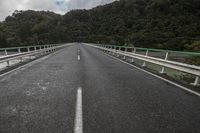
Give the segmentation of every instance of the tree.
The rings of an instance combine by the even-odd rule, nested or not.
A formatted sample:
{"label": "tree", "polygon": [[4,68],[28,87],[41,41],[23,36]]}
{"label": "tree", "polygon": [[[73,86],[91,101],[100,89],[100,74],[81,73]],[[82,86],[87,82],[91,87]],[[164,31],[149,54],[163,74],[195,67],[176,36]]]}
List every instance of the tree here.
{"label": "tree", "polygon": [[4,33],[4,28],[2,24],[0,22],[0,49],[2,47],[6,47],[7,43],[6,38],[7,38],[5,32]]}
{"label": "tree", "polygon": [[2,24],[3,26],[3,31],[1,31],[1,35],[2,41],[0,42],[7,45],[5,46],[27,45],[49,43],[78,42],[87,42],[111,44],[122,45],[127,44],[133,44],[138,47],[159,48],[177,50],[195,50],[184,46],[187,44],[192,46],[193,40],[200,40],[200,0],[121,0],[115,2],[88,10],[73,10],[62,16],[48,11],[15,11],[12,16],[8,16]]}

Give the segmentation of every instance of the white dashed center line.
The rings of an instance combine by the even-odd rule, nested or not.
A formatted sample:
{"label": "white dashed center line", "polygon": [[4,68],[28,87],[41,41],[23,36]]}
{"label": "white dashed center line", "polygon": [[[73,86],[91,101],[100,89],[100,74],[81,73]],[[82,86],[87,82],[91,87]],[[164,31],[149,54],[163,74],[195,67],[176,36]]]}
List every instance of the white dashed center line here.
{"label": "white dashed center line", "polygon": [[78,60],[80,60],[80,55],[78,55]]}
{"label": "white dashed center line", "polygon": [[78,60],[79,62],[81,58],[80,57],[80,50],[78,50]]}
{"label": "white dashed center line", "polygon": [[80,86],[77,91],[76,107],[75,122],[74,133],[83,133],[83,128],[82,113],[82,89]]}

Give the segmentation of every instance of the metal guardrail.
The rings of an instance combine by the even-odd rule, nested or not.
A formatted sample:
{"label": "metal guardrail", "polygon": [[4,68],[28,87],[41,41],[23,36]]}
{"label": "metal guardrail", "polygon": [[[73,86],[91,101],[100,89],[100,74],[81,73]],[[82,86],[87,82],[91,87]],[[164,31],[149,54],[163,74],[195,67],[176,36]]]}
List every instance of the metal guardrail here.
{"label": "metal guardrail", "polygon": [[[162,66],[162,68],[160,71],[161,74],[165,73],[165,68],[169,68],[172,69],[186,73],[190,74],[195,76],[195,80],[192,84],[192,85],[197,86],[199,85],[200,78],[200,66],[194,65],[189,64],[175,61],[168,60],[169,56],[169,53],[171,53],[175,52],[181,54],[185,54],[199,56],[200,58],[200,53],[189,52],[185,52],[162,50],[151,49],[141,48],[130,47],[122,46],[108,45],[96,44],[90,45],[92,44],[85,44],[99,49],[100,49],[113,54],[114,55],[116,54],[117,56],[122,55],[125,60],[127,56],[128,57],[132,58],[130,62],[134,62],[135,59],[143,61],[142,67],[146,67],[146,62]],[[160,58],[149,56],[149,51],[164,52],[165,52],[165,54],[164,58]],[[145,54],[144,55],[136,53],[137,50],[145,50]]]}
{"label": "metal guardrail", "polygon": [[5,53],[1,55],[4,56],[6,56],[10,54],[10,53],[13,54],[11,53],[16,53],[27,52],[35,50],[48,48],[51,47],[58,46],[54,44],[49,44],[51,45],[39,45],[29,46],[15,47],[4,48],[0,48],[0,52],[1,52]]}
{"label": "metal guardrail", "polygon": [[[3,51],[4,53],[4,55],[0,57],[0,64],[5,62],[6,63],[7,63],[6,67],[9,67],[10,65],[10,61],[14,60],[18,60],[19,58],[20,62],[24,62],[21,60],[25,57],[28,57],[41,55],[51,52],[56,51],[54,50],[59,49],[66,46],[68,46],[71,44],[60,44],[58,45],[52,44],[50,45],[44,45],[34,46],[20,47],[6,48],[0,49],[0,51]],[[12,50],[12,52],[17,50],[17,53],[15,53],[9,54],[8,50]],[[23,53],[22,51],[23,48]]]}

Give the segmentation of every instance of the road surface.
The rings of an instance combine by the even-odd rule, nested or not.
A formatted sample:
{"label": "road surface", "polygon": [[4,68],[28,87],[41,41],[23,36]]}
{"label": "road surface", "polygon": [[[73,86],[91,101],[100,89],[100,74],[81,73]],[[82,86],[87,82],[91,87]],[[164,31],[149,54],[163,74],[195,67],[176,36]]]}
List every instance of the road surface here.
{"label": "road surface", "polygon": [[0,133],[200,133],[200,97],[194,95],[139,70],[110,57],[101,51],[85,45],[76,44],[62,49],[48,56],[44,57],[29,64],[16,71],[2,77],[0,77]]}

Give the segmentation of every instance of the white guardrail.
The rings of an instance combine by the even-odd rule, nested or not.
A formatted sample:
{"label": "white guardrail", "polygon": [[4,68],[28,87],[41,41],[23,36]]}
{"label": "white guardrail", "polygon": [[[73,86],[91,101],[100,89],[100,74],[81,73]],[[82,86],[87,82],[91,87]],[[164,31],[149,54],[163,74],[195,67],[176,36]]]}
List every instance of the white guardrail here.
{"label": "white guardrail", "polygon": [[[152,63],[157,65],[162,66],[160,73],[165,73],[165,68],[175,69],[176,70],[196,76],[195,77],[195,81],[192,83],[191,84],[195,86],[197,86],[199,85],[200,75],[200,67],[195,65],[185,64],[187,63],[182,63],[174,61],[172,61],[168,60],[168,52],[166,52],[165,59],[157,58],[149,56],[148,55],[148,50],[147,50],[145,55],[138,54],[133,51],[134,52],[127,52],[127,47],[124,46],[125,50],[123,51],[121,50],[122,46],[107,45],[97,44],[88,44],[84,43],[89,46],[100,49],[113,54],[114,55],[115,53],[118,57],[120,55],[124,56],[124,60],[126,56],[132,58],[131,62],[134,62],[134,58],[135,59],[143,61],[143,62],[142,66],[144,67],[146,66],[146,62]],[[134,48],[133,46],[132,48]]]}
{"label": "white guardrail", "polygon": [[[46,45],[32,46],[20,47],[8,48],[4,48],[0,49],[1,54],[0,58],[0,65],[3,64],[4,64],[4,67],[2,68],[10,67],[12,65],[11,62],[14,61],[18,63],[14,63],[12,64],[16,64],[28,59],[28,60],[39,56],[49,53],[61,48],[71,45],[72,44],[61,44],[57,45],[53,44],[51,45]],[[5,54],[2,55],[2,53],[3,53]]]}

